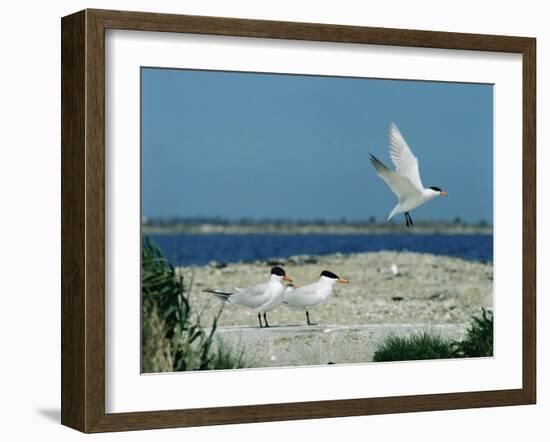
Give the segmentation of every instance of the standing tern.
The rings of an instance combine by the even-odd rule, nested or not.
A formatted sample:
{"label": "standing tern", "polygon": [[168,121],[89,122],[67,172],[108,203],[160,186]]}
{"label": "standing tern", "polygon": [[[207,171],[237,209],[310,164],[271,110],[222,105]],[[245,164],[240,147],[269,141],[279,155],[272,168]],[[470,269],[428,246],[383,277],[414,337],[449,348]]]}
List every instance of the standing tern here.
{"label": "standing tern", "polygon": [[309,309],[324,303],[329,299],[333,291],[333,287],[335,283],[350,283],[347,279],[341,278],[328,270],[324,270],[320,275],[319,280],[314,283],[293,289],[287,288],[284,293],[283,304],[295,309],[301,309],[306,311],[307,325],[318,325],[310,321]]}
{"label": "standing tern", "polygon": [[281,304],[283,292],[285,287],[282,281],[292,282],[292,279],[287,276],[284,270],[277,266],[272,268],[270,278],[267,282],[258,284],[247,288],[236,288],[234,292],[227,292],[207,289],[205,292],[211,293],[221,300],[234,304],[242,305],[252,309],[258,314],[258,319],[261,327],[263,327],[261,317],[262,313],[265,323],[265,327],[269,327],[266,315],[266,313],[272,310]]}
{"label": "standing tern", "polygon": [[426,188],[422,184],[419,172],[418,160],[413,154],[399,130],[395,124],[391,122],[389,133],[389,151],[391,159],[395,167],[395,171],[391,170],[379,160],[374,155],[370,154],[370,160],[381,180],[382,178],[399,199],[398,203],[390,213],[386,220],[391,219],[395,214],[404,213],[407,227],[412,226],[413,222],[410,215],[410,211],[437,196],[447,196],[448,193],[435,186]]}

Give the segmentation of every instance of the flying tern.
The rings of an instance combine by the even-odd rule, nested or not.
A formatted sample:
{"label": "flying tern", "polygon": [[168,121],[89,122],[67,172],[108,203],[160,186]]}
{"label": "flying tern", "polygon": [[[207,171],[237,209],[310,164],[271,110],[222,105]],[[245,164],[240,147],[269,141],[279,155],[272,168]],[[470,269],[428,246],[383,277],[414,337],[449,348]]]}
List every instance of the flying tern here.
{"label": "flying tern", "polygon": [[269,281],[245,288],[236,288],[234,292],[229,292],[207,289],[205,292],[211,293],[221,300],[232,304],[236,304],[248,307],[255,311],[258,315],[258,319],[261,327],[263,327],[261,317],[262,313],[265,323],[265,327],[269,327],[266,315],[266,313],[272,310],[281,304],[283,292],[285,287],[282,281],[292,282],[292,279],[287,276],[284,270],[280,267],[276,266],[271,269],[271,273]]}
{"label": "flying tern", "polygon": [[412,226],[413,222],[410,213],[411,210],[438,196],[446,196],[449,194],[436,186],[424,188],[420,177],[419,170],[418,160],[414,155],[396,125],[391,122],[389,133],[389,151],[391,159],[395,167],[395,171],[391,170],[371,153],[370,160],[380,178],[383,179],[398,198],[398,203],[390,213],[386,220],[391,219],[395,214],[404,213],[407,227]]}
{"label": "flying tern", "polygon": [[285,290],[282,303],[291,308],[306,310],[307,325],[317,325],[310,321],[309,309],[327,302],[333,291],[333,287],[335,283],[350,283],[347,279],[341,278],[328,270],[324,270],[321,274],[317,282],[297,288],[288,288]]}

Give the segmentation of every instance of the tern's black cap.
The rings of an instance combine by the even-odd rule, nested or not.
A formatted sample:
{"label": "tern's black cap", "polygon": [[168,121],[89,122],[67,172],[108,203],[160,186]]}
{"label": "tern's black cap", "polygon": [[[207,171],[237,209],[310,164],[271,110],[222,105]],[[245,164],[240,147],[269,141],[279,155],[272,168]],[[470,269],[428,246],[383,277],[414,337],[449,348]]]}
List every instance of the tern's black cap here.
{"label": "tern's black cap", "polygon": [[429,188],[435,191],[441,192],[442,190],[442,189],[436,186],[433,186]]}
{"label": "tern's black cap", "polygon": [[339,279],[339,277],[335,274],[327,270],[323,270],[325,271],[322,271],[320,276],[324,276],[333,279]]}
{"label": "tern's black cap", "polygon": [[286,274],[284,270],[280,267],[276,266],[271,268],[271,274],[273,274],[279,276],[286,276]]}

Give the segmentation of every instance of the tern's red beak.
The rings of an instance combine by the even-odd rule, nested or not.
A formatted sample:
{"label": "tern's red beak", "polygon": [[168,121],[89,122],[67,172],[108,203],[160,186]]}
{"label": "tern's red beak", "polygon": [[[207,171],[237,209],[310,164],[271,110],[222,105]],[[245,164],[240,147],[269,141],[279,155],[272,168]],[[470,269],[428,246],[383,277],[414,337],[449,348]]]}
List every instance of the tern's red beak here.
{"label": "tern's red beak", "polygon": [[441,191],[440,194],[440,196],[448,196],[448,193],[444,191]]}
{"label": "tern's red beak", "polygon": [[337,284],[338,283],[348,284],[349,282],[350,281],[344,278],[340,278],[337,280]]}
{"label": "tern's red beak", "polygon": [[283,276],[282,280],[285,281],[289,282],[293,282],[293,280],[289,277],[285,275],[286,276]]}

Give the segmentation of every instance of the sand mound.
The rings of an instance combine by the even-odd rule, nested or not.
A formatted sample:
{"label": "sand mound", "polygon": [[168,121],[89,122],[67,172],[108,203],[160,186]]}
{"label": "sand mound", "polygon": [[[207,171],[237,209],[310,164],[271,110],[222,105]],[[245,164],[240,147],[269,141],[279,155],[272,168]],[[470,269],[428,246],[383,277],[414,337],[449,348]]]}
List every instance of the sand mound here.
{"label": "sand mound", "polygon": [[[250,285],[267,279],[270,267],[275,264],[282,265],[298,286],[317,281],[320,271],[328,269],[352,281],[349,285],[337,285],[335,293],[328,303],[310,311],[313,320],[322,324],[350,325],[355,324],[420,323],[427,324],[468,323],[472,315],[479,313],[481,307],[493,307],[493,266],[489,264],[427,254],[399,252],[374,252],[347,255],[337,254],[322,256],[301,256],[248,263],[236,263],[225,265],[215,264],[199,267],[182,267],[178,269],[188,283],[192,281],[190,300],[194,310],[202,312],[201,323],[208,327],[219,306],[219,300],[201,290],[206,288],[229,289]],[[256,325],[258,320],[252,311],[240,306],[227,304],[219,321],[219,326]],[[267,315],[271,325],[296,324],[305,324],[305,314],[281,306]]]}

